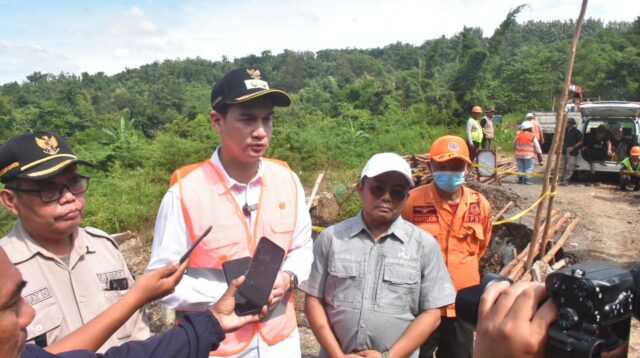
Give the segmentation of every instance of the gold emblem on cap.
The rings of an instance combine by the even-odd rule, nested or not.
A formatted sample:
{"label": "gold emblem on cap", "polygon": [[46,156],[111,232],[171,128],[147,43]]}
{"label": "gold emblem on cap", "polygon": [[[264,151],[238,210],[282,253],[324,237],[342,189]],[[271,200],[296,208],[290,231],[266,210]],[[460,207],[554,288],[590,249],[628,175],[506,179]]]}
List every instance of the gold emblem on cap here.
{"label": "gold emblem on cap", "polygon": [[37,145],[42,149],[44,153],[51,155],[57,154],[59,150],[58,143],[57,139],[53,136],[49,137],[48,136],[44,136],[41,138],[36,137],[35,140]]}
{"label": "gold emblem on cap", "polygon": [[253,78],[256,80],[260,80],[261,76],[261,74],[259,70],[255,69],[247,69],[247,73]]}

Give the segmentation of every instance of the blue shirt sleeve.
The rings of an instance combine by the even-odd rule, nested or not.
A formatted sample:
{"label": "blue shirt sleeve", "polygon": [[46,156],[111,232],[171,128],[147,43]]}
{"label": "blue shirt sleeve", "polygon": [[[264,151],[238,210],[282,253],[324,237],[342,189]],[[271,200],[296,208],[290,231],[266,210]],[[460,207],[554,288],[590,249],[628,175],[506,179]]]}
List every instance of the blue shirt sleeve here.
{"label": "blue shirt sleeve", "polygon": [[161,334],[142,341],[133,341],[127,342],[117,347],[112,347],[103,354],[99,354],[84,350],[65,352],[57,355],[47,352],[41,348],[31,344],[27,345],[20,358],[49,358],[53,357],[68,358],[93,358],[97,357],[114,358],[174,357],[203,358],[209,356],[209,352],[218,348],[219,344],[224,338],[224,332],[219,323],[213,316],[209,310],[205,312],[189,313],[184,316],[179,325]]}

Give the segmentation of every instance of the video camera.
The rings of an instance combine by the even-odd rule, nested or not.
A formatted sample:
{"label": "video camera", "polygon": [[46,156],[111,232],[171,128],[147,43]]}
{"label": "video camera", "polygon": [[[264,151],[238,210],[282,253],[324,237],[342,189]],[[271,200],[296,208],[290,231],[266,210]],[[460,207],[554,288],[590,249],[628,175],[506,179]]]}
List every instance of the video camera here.
{"label": "video camera", "polygon": [[[548,294],[558,307],[557,318],[550,328],[547,349],[547,357],[562,358],[600,357],[601,353],[610,351],[622,345],[629,337],[631,316],[640,319],[640,264],[636,265],[631,272],[623,269],[602,264],[585,263],[571,266],[554,272],[548,275],[545,283]],[[459,290],[456,299],[456,311],[457,317],[474,326],[476,325],[480,298],[487,286],[496,282],[510,280],[495,274],[486,274],[480,284]]]}

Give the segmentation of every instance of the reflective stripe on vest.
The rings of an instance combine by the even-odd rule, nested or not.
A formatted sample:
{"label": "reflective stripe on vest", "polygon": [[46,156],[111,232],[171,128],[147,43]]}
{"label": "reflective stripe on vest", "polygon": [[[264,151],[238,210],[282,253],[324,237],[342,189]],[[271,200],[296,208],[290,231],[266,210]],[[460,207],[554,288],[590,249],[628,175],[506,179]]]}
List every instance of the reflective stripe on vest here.
{"label": "reflective stripe on vest", "polygon": [[515,149],[515,153],[514,153],[516,157],[535,157],[535,148],[533,140],[535,136],[530,132],[521,131],[516,138]]}
{"label": "reflective stripe on vest", "polygon": [[624,166],[627,171],[640,171],[640,161],[637,163],[636,168],[633,168],[629,157],[628,157],[621,161],[621,162]]}
{"label": "reflective stripe on vest", "polygon": [[[221,270],[223,262],[241,257],[252,256],[259,237],[266,236],[288,252],[296,223],[297,214],[298,192],[293,173],[284,162],[263,158],[262,163],[263,172],[260,197],[254,219],[256,223],[252,234],[246,219],[225,180],[222,172],[209,160],[179,169],[172,175],[172,182],[179,185],[180,201],[187,230],[192,241],[210,225],[214,226],[211,232],[194,250],[189,262],[189,267]],[[285,293],[285,298],[259,323],[247,325],[232,333],[227,333],[219,348],[209,356],[227,356],[239,353],[250,343],[258,331],[264,341],[271,345],[278,343],[290,335],[296,327],[296,322],[293,295],[287,298]]]}
{"label": "reflective stripe on vest", "polygon": [[474,126],[471,130],[471,137],[472,141],[479,142],[481,142],[483,138],[483,134],[482,129],[478,121],[473,118],[471,118],[473,121]]}

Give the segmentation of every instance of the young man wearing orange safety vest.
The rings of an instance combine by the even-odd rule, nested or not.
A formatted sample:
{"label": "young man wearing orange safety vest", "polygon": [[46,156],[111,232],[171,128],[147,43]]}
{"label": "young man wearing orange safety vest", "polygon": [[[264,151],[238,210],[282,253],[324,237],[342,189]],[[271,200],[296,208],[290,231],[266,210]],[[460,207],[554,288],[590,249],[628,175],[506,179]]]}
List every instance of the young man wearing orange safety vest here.
{"label": "young man wearing orange safety vest", "polygon": [[[437,239],[444,257],[448,270],[456,290],[480,283],[479,262],[490,242],[492,229],[490,220],[492,208],[483,195],[463,185],[465,176],[472,163],[464,139],[448,135],[437,139],[430,147],[430,166],[434,181],[426,185],[415,188],[410,193],[402,214],[405,219],[431,234]],[[471,357],[473,346],[473,328],[465,323],[456,319],[455,305],[451,304],[441,311],[441,324],[420,348],[420,357],[432,357],[437,347],[436,357]]]}
{"label": "young man wearing orange safety vest", "polygon": [[154,269],[179,258],[210,224],[213,228],[205,240],[194,250],[189,263],[189,269],[173,294],[163,299],[162,303],[179,311],[193,311],[205,309],[218,300],[228,287],[221,266],[226,261],[252,255],[260,238],[264,236],[281,246],[287,253],[270,295],[268,303],[271,312],[260,322],[248,325],[233,333],[228,333],[220,346],[211,356],[258,357],[300,357],[299,335],[297,331],[292,292],[298,281],[307,280],[312,260],[311,221],[304,202],[304,192],[299,179],[284,162],[262,158],[269,144],[275,106],[288,106],[291,100],[286,93],[269,87],[258,69],[240,68],[228,73],[214,85],[211,95],[212,109],[210,116],[212,128],[220,135],[221,144],[208,160],[178,169],[173,175],[170,188],[163,199],[157,217],[149,269]]}
{"label": "young man wearing orange safety vest", "polygon": [[542,164],[542,152],[537,138],[532,131],[533,127],[531,121],[525,120],[521,125],[521,130],[517,135],[514,141],[515,156],[518,172],[527,173],[522,175],[518,175],[518,182],[521,184],[532,184],[531,176],[527,174],[533,173],[534,163],[534,157],[537,156],[539,164]]}

